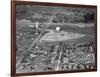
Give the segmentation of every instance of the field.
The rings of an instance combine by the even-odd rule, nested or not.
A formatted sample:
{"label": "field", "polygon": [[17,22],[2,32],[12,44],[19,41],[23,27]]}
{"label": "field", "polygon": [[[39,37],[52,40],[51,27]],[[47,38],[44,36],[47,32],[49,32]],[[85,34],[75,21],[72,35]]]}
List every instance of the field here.
{"label": "field", "polygon": [[58,41],[66,41],[70,39],[71,41],[71,39],[75,39],[80,38],[86,36],[83,34],[74,33],[61,31],[59,32],[55,31],[51,31],[44,36],[43,37],[42,39],[41,37],[41,41],[49,41],[53,42]]}

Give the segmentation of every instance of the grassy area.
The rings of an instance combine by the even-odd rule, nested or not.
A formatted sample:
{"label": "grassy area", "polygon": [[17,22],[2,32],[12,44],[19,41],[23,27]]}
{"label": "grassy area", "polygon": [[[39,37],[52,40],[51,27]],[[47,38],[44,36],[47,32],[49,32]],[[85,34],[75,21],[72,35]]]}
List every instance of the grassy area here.
{"label": "grassy area", "polygon": [[[58,25],[53,25],[49,26],[49,29],[56,29],[56,27],[60,26],[62,28],[60,29],[68,32],[79,33],[86,34],[93,35],[94,31],[93,33],[94,29],[94,27],[82,27],[84,28],[77,27],[73,27],[70,25],[66,25],[68,24],[64,25],[60,25],[62,26]],[[76,26],[75,24],[74,26]]]}

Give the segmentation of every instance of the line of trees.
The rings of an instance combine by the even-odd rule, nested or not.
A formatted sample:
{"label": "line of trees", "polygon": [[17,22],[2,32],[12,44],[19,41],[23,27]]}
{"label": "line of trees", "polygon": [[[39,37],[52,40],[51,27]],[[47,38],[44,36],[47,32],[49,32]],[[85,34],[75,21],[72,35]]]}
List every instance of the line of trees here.
{"label": "line of trees", "polygon": [[[71,8],[65,9],[67,11],[64,11],[64,15],[63,12],[61,15],[60,12],[56,14],[56,15],[53,21],[54,22],[56,23],[59,22],[61,23],[62,21],[62,23],[65,22],[75,23],[80,22],[90,23],[94,21],[94,13],[95,15],[94,11],[93,11],[90,9],[83,9],[75,8],[77,9],[73,8],[75,9]],[[54,11],[55,13],[55,9],[51,9],[49,6],[48,8],[46,7],[47,8],[43,7],[45,8],[39,7],[35,7],[28,5],[20,5],[22,6],[17,6],[16,9],[16,14],[17,18],[23,18],[21,19],[25,18],[32,19],[32,18],[36,13],[42,16],[43,15],[45,15],[46,18],[46,14],[48,16],[52,14],[48,12],[50,11]],[[59,11],[59,8],[58,9]],[[31,14],[33,15],[30,15]]]}

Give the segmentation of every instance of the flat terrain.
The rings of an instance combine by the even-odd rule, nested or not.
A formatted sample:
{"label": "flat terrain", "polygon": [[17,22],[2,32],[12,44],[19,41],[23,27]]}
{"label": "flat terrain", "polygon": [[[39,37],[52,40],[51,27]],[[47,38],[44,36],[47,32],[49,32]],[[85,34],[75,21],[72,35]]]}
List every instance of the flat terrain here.
{"label": "flat terrain", "polygon": [[53,42],[58,41],[66,41],[70,39],[71,41],[71,39],[75,39],[80,38],[85,36],[85,34],[81,34],[68,32],[60,31],[54,31],[52,30],[49,32],[39,40],[42,41],[49,41]]}

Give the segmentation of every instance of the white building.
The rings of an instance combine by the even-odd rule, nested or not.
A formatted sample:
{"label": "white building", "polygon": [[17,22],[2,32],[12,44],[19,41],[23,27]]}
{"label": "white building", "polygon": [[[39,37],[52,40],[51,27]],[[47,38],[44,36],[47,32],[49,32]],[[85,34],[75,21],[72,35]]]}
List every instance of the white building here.
{"label": "white building", "polygon": [[61,28],[60,27],[56,27],[56,31],[59,32],[61,32]]}

